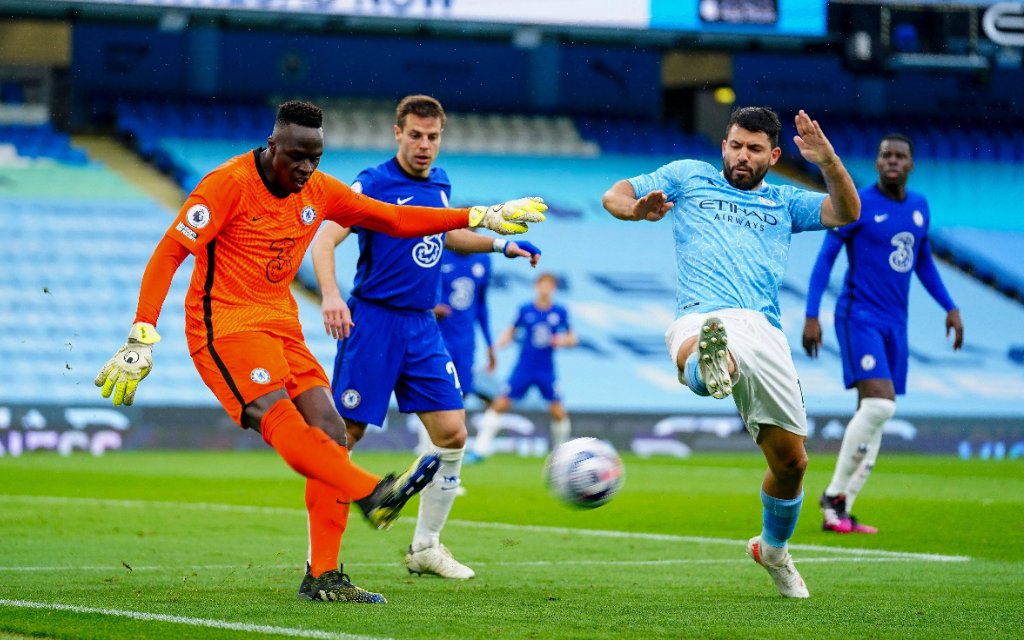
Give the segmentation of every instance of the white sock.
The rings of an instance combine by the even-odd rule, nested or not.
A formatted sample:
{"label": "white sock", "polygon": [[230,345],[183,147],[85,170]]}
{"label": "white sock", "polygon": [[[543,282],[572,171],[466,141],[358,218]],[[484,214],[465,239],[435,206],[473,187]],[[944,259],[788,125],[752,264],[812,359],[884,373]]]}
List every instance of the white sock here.
{"label": "white sock", "polygon": [[895,414],[895,401],[881,398],[864,398],[856,412],[849,422],[844,435],[832,480],[825,492],[829,496],[846,495],[851,479],[867,456],[870,446],[876,435],[881,433],[887,420]]}
{"label": "white sock", "polygon": [[863,487],[874,468],[881,445],[883,436],[883,429],[879,429],[872,440],[868,445],[868,449],[862,461],[848,483],[846,491],[846,507],[848,512],[852,512],[853,504],[857,496]]}
{"label": "white sock", "polygon": [[550,424],[551,440],[552,449],[567,441],[570,437],[571,433],[571,423],[568,415],[560,420],[552,420]]}
{"label": "white sock", "polygon": [[788,543],[783,545],[782,547],[775,547],[763,541],[761,542],[759,550],[763,559],[769,564],[777,564],[784,560],[788,554]]}
{"label": "white sock", "polygon": [[490,455],[495,437],[500,427],[500,414],[492,409],[488,409],[479,420],[477,434],[473,449],[474,453],[481,457],[486,457]]}
{"label": "white sock", "polygon": [[417,522],[412,545],[413,551],[419,551],[426,548],[438,545],[440,534],[447,520],[456,497],[456,490],[461,482],[459,477],[465,448],[453,449],[434,446],[429,451],[440,456],[440,466],[433,481],[420,493],[420,502]]}

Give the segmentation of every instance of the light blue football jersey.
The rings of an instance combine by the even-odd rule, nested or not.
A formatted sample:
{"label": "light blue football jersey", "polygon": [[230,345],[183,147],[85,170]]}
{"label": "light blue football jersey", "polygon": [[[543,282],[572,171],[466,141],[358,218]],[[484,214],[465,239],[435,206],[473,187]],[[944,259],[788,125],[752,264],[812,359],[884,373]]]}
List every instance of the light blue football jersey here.
{"label": "light blue football jersey", "polygon": [[787,263],[792,233],[823,229],[819,208],[827,195],[784,185],[763,184],[754,190],[740,190],[730,185],[721,172],[708,163],[694,160],[679,160],[663,166],[652,173],[629,179],[638,199],[655,190],[662,190],[675,206],[669,213],[672,217],[677,267],[677,316],[733,308],[762,312],[772,324],[781,328],[778,294]]}

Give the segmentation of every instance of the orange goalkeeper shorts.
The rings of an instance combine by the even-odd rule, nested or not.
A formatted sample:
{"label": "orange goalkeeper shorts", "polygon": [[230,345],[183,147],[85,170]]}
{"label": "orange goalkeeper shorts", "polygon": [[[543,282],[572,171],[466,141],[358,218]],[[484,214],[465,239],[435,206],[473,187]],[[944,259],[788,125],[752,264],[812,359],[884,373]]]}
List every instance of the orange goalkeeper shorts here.
{"label": "orange goalkeeper shorts", "polygon": [[261,332],[240,332],[217,338],[194,353],[192,357],[200,376],[235,422],[242,427],[242,414],[246,406],[254,400],[277,389],[284,389],[291,399],[314,387],[321,386],[329,388],[330,384],[322,368],[302,340]]}

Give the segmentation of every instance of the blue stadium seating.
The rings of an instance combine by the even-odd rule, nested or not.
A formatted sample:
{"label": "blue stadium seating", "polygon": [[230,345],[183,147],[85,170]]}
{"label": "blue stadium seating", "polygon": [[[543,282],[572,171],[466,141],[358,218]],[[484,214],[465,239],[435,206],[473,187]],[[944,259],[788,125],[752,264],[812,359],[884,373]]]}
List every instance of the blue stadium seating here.
{"label": "blue stadium seating", "polygon": [[84,151],[71,147],[68,135],[55,130],[49,123],[38,125],[0,125],[0,144],[6,143],[14,145],[19,156],[32,159],[47,158],[64,164],[77,165],[87,164],[89,160]]}
{"label": "blue stadium seating", "polygon": [[[532,230],[530,238],[544,248],[543,269],[557,272],[569,286],[562,294],[584,346],[559,355],[559,367],[570,409],[595,411],[673,411],[732,414],[733,405],[696,398],[678,386],[661,337],[674,312],[674,269],[670,224],[630,224],[612,220],[600,207],[600,194],[617,179],[649,171],[672,156],[608,155],[598,159],[508,157],[444,154],[441,163],[453,177],[455,202],[491,202],[535,192],[552,200],[555,213],[549,222]],[[91,380],[96,370],[123,341],[133,315],[140,276],[148,256],[170,220],[170,213],[147,199],[131,195],[116,201],[50,197],[0,197],[0,207],[19,222],[8,235],[15,254],[0,290],[0,362],[0,383],[13,401],[100,404]],[[1013,355],[1024,349],[1018,328],[1024,324],[1024,308],[944,265],[939,269],[963,311],[967,329],[967,350],[954,354],[944,336],[941,310],[916,283],[912,297],[910,394],[900,405],[906,415],[1017,415],[1024,386],[1024,369]],[[829,312],[842,274],[842,258],[833,273],[833,288],[825,301],[826,349],[821,359],[813,362],[801,354],[798,342],[807,280],[820,242],[820,234],[796,235],[782,298],[784,320],[812,414],[848,414],[854,397],[842,388]],[[156,366],[137,402],[150,405],[211,405],[215,402],[193,369],[184,340],[182,301],[190,268],[184,266],[173,284],[160,324],[162,336]],[[495,333],[511,321],[516,305],[531,297],[534,272],[521,263],[496,257],[491,313]],[[198,176],[259,141],[198,142],[165,140],[166,149]],[[323,332],[318,305],[300,296],[300,313],[313,353],[326,364],[333,359],[335,343]],[[363,167],[386,159],[386,152],[346,152],[330,149],[322,164],[324,170],[349,180]],[[356,246],[344,245],[339,256],[340,281],[348,284],[353,272]],[[499,379],[512,365],[515,351],[500,353]]]}

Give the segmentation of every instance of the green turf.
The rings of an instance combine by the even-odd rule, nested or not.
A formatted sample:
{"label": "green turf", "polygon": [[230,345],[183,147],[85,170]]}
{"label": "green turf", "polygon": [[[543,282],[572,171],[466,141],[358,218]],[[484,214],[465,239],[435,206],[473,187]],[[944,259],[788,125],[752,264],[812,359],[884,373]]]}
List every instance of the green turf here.
{"label": "green turf", "polygon": [[[412,533],[412,516],[405,517],[389,532],[376,532],[354,516],[345,543],[346,570],[357,584],[386,594],[390,603],[382,606],[308,603],[295,599],[306,551],[302,481],[268,453],[121,453],[99,458],[40,455],[0,459],[0,600],[65,605],[273,627],[347,637],[447,639],[466,638],[1021,638],[1024,620],[1024,463],[886,456],[856,510],[883,531],[879,536],[838,536],[821,532],[816,505],[808,504],[794,540],[794,555],[813,595],[807,602],[778,598],[767,574],[743,555],[743,541],[761,528],[757,489],[764,465],[755,455],[700,455],[686,461],[627,459],[627,486],[611,504],[593,511],[570,510],[543,493],[539,460],[499,457],[463,470],[468,494],[458,499],[444,541],[479,574],[476,580],[458,583],[407,575],[399,562]],[[0,603],[0,638],[244,638],[265,634],[75,611],[25,608]],[[833,460],[816,455],[809,476],[809,495],[821,491]],[[357,460],[377,472],[400,465],[408,456],[365,453]],[[946,562],[885,552],[968,556],[966,561]],[[625,534],[596,535],[594,529]]]}

